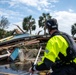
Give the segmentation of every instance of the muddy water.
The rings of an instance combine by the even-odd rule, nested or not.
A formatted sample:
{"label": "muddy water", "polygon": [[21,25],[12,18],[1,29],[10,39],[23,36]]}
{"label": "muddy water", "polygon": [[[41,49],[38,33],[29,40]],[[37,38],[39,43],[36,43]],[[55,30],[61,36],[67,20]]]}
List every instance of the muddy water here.
{"label": "muddy water", "polygon": [[[29,64],[31,63],[24,63],[19,62],[15,63],[3,64],[0,65],[0,75],[30,75],[30,73],[28,71],[31,65]],[[35,75],[39,75],[37,74],[32,74]]]}

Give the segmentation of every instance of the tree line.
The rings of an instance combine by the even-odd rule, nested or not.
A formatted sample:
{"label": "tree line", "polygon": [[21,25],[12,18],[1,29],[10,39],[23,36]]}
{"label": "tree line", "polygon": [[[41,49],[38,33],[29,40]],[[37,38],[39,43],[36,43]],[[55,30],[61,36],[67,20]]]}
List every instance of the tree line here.
{"label": "tree line", "polygon": [[[24,29],[26,33],[27,32],[29,31],[31,35],[33,30],[35,31],[36,27],[36,23],[35,18],[31,17],[33,16],[31,15],[24,17],[22,24],[23,31]],[[6,31],[5,28],[8,28],[10,24],[10,23],[6,17],[2,16],[0,22],[0,39],[3,38],[7,37],[12,35],[13,31],[14,30],[8,31]],[[43,28],[44,32],[44,35],[46,35],[46,26],[45,25],[47,20],[52,18],[52,16],[48,13],[42,13],[41,17],[40,15],[38,21],[39,28]],[[74,23],[71,27],[71,36],[72,34],[73,38],[76,33],[76,23]]]}

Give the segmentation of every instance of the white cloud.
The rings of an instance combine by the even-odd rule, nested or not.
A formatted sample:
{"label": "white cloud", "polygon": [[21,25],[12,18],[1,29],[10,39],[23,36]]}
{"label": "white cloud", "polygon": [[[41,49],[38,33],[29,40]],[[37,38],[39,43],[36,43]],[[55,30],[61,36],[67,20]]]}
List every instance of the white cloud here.
{"label": "white cloud", "polygon": [[16,29],[21,30],[15,25],[18,25],[22,30],[22,22],[19,22],[15,23],[11,23],[11,24],[8,29],[5,30],[12,30]]}
{"label": "white cloud", "polygon": [[59,28],[60,30],[68,33],[71,34],[71,24],[72,26],[75,22],[76,24],[76,13],[72,12],[64,11],[57,11],[59,12],[54,12],[53,15],[58,21],[59,25]]}
{"label": "white cloud", "polygon": [[9,0],[1,0],[0,3],[5,4],[7,3],[8,4],[11,6],[14,6],[16,2],[13,0],[7,1]]}
{"label": "white cloud", "polygon": [[19,4],[24,4],[25,5],[34,7],[38,9],[39,10],[41,10],[45,8],[45,9],[48,8],[50,7],[48,6],[53,7],[55,6],[51,3],[55,3],[59,1],[60,0],[17,0],[19,1],[15,0],[10,0],[12,1],[3,1],[4,3],[7,2],[10,6],[8,7],[16,7],[17,5],[17,8]]}
{"label": "white cloud", "polygon": [[12,7],[17,3],[13,2],[9,2],[11,8]]}
{"label": "white cloud", "polygon": [[6,11],[5,13],[5,9],[0,8],[0,16],[4,16],[4,15],[8,17],[8,15]]}
{"label": "white cloud", "polygon": [[[52,9],[50,14],[54,17],[57,18],[59,25],[59,29],[68,33],[71,34],[71,24],[72,26],[75,22],[76,24],[76,13],[73,12],[75,11],[69,8],[68,11],[58,11],[52,12]],[[56,6],[51,4],[54,2],[55,3],[59,1],[60,0],[17,0],[19,1],[15,0],[5,1],[3,2],[3,0],[2,1],[2,3],[7,3],[6,2],[10,4],[11,7],[15,6],[14,7],[19,5],[20,4],[27,5],[26,7],[23,8],[22,6],[23,9],[26,8],[28,12],[29,11],[31,14],[33,10],[28,9],[28,7],[27,6],[29,6],[32,7],[30,6],[37,8],[38,10],[42,10],[42,9],[46,11],[46,12],[50,12],[48,6],[49,8],[49,4],[51,8]],[[18,17],[17,20],[19,19],[21,15],[25,15],[24,14],[20,14],[20,12],[17,12],[12,10],[0,9],[0,15],[6,15],[7,17],[8,19],[8,17],[12,18],[13,21],[13,18]],[[19,21],[19,25],[21,26],[22,25]],[[37,31],[39,31],[39,28],[37,27],[38,28]]]}
{"label": "white cloud", "polygon": [[19,0],[20,3],[23,3],[29,6],[31,6],[35,7],[39,10],[46,8],[48,8],[49,4],[51,6],[49,7],[53,7],[54,6],[50,3],[54,2],[55,3],[59,1],[57,0],[49,0],[51,1],[47,0]]}
{"label": "white cloud", "polygon": [[69,12],[73,12],[75,10],[69,9]]}
{"label": "white cloud", "polygon": [[[4,16],[8,18],[9,20],[11,19],[14,20],[12,19],[17,19],[17,20],[22,18],[18,17],[24,15],[19,13],[21,12],[17,12],[12,10],[1,9],[0,7],[0,16]],[[16,18],[17,17],[19,18]]]}
{"label": "white cloud", "polygon": [[1,11],[0,11],[0,15],[1,17],[3,12]]}
{"label": "white cloud", "polygon": [[33,6],[37,6],[38,1],[36,0],[17,0],[21,3],[23,3],[27,5]]}

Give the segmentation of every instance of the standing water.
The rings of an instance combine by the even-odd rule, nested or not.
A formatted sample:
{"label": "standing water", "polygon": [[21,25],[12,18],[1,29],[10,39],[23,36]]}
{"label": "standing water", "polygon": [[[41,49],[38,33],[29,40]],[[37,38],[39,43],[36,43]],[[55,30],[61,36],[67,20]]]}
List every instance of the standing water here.
{"label": "standing water", "polygon": [[[24,55],[23,50],[20,50],[19,53],[19,58],[20,62],[15,61],[17,62],[8,62],[10,61],[6,62],[8,60],[3,61],[5,62],[2,61],[2,64],[0,61],[0,75],[30,75],[30,73],[28,71],[31,66],[31,62],[29,61],[24,61]],[[35,75],[39,75],[37,74],[32,74]]]}
{"label": "standing water", "polygon": [[[30,73],[28,71],[31,65],[30,64],[18,62],[19,63],[12,63],[4,65],[0,65],[0,75],[30,75]],[[32,74],[35,75],[39,75],[37,74]]]}

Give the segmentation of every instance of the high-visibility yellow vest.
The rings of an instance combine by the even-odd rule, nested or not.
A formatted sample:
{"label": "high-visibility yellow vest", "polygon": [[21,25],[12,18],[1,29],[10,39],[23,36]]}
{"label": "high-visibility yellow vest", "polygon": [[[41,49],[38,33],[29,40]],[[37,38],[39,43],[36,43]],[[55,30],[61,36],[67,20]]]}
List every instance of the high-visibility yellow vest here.
{"label": "high-visibility yellow vest", "polygon": [[[60,59],[58,55],[60,51],[64,56],[68,56],[67,55],[66,51],[68,47],[68,44],[66,40],[60,35],[55,35],[57,36],[53,36],[52,39],[51,37],[47,43],[45,50],[44,55],[42,59],[42,62],[38,63],[39,64],[43,63],[44,59],[46,58],[53,62],[57,61],[56,60],[56,59]],[[75,62],[76,62],[76,59],[72,60]]]}

